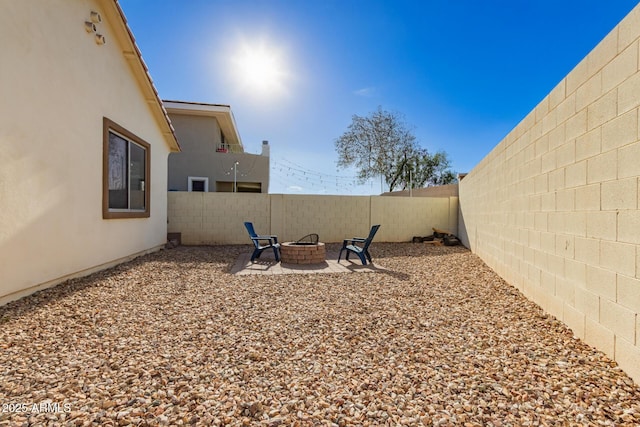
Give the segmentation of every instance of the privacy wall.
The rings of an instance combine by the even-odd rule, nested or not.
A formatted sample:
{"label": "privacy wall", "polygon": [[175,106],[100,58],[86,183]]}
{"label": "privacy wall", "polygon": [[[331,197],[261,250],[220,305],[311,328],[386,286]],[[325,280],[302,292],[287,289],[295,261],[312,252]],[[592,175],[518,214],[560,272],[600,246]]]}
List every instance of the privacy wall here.
{"label": "privacy wall", "polygon": [[460,184],[461,232],[466,244],[500,275],[551,314],[565,322],[577,336],[612,356],[636,381],[640,381],[640,218],[639,204],[640,142],[639,124],[640,116],[640,6],[638,6],[568,75],[550,93]]}
{"label": "privacy wall", "polygon": [[444,229],[457,234],[458,198],[412,198],[365,196],[284,195],[278,194],[225,193],[168,192],[168,231],[181,233],[182,244],[191,245],[220,244],[246,244],[250,243],[243,221],[252,221],[258,234],[277,234],[280,241],[294,241],[310,233],[317,233],[323,242],[340,242],[345,238],[367,235],[371,226],[375,224],[383,225],[375,237],[377,241],[395,242],[410,241],[413,236],[424,236],[432,234],[432,227]]}

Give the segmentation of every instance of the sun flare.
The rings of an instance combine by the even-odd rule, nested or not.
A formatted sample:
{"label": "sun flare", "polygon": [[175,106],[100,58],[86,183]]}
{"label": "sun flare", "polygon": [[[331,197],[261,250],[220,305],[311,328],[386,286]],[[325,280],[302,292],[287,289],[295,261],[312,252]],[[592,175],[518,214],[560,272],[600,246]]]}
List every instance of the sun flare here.
{"label": "sun flare", "polygon": [[257,46],[244,45],[239,51],[233,61],[235,66],[236,78],[242,87],[255,93],[265,95],[274,95],[283,90],[287,74],[282,54],[276,50],[262,44]]}

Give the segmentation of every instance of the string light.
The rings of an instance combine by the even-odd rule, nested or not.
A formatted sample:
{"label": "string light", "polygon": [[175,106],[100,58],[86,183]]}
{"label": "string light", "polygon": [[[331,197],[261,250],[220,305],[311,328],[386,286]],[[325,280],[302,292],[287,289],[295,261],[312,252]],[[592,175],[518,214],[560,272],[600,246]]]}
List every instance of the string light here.
{"label": "string light", "polygon": [[357,176],[335,175],[327,174],[312,170],[286,159],[276,160],[271,158],[272,168],[271,179],[287,188],[296,186],[307,189],[310,187],[313,191],[325,193],[352,194],[359,184]]}

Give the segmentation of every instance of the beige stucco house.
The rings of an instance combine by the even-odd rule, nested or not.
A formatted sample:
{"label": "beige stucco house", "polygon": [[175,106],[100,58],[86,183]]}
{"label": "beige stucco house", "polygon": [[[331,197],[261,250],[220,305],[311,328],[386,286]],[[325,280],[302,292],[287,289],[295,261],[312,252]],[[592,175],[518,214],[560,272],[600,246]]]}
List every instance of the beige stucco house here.
{"label": "beige stucco house", "polygon": [[164,104],[172,121],[182,149],[180,153],[172,153],[169,157],[169,191],[238,192],[267,193],[269,184],[269,146],[267,141],[263,141],[261,154],[245,153],[230,106],[226,105],[173,101],[164,100]]}
{"label": "beige stucco house", "polygon": [[167,159],[169,154],[180,149],[171,124],[149,76],[120,7],[115,0],[48,0],[44,1],[5,1],[0,4],[0,46],[3,58],[0,67],[0,304],[73,277],[86,274],[161,247],[166,243],[167,221]]}

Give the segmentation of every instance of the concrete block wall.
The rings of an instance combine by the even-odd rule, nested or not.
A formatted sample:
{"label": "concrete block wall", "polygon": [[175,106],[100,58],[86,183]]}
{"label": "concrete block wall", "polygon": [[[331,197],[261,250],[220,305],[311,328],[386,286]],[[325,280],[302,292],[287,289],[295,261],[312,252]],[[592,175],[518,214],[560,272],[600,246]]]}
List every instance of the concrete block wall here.
{"label": "concrete block wall", "polygon": [[281,242],[294,241],[308,234],[317,233],[323,242],[340,242],[345,238],[367,236],[372,225],[383,224],[376,236],[376,241],[397,242],[410,241],[413,236],[425,236],[431,234],[432,227],[446,229],[455,234],[457,229],[458,198],[412,198],[369,196],[338,196],[229,193],[168,192],[168,233],[180,232],[182,243],[186,245],[227,244],[244,244],[249,243],[243,221],[252,221],[259,234],[276,234]]}
{"label": "concrete block wall", "polygon": [[[274,208],[274,212],[280,212],[273,217],[274,230],[287,241],[295,241],[308,234],[313,233],[318,234],[321,241],[326,242],[338,242],[347,237],[352,237],[353,232],[359,236],[368,234],[370,227],[370,196],[329,196],[307,195],[273,195],[272,204],[280,203],[282,207],[278,209]],[[380,239],[382,235],[376,237]]]}
{"label": "concrete block wall", "polygon": [[435,198],[378,197],[371,197],[371,224],[383,224],[378,233],[387,241],[410,241],[413,236],[426,236],[432,234],[432,227],[446,230],[454,234],[457,234],[457,213],[458,197]]}
{"label": "concrete block wall", "polygon": [[530,112],[460,184],[460,224],[463,241],[500,275],[551,314],[565,322],[577,336],[613,357],[627,373],[640,383],[640,40],[640,6],[638,6]]}
{"label": "concrete block wall", "polygon": [[257,232],[268,235],[271,225],[270,205],[269,195],[260,193],[214,193],[192,192],[168,192],[168,232],[180,232],[182,244],[189,245],[228,244],[247,243],[247,231],[243,225],[244,221],[252,221]]}

